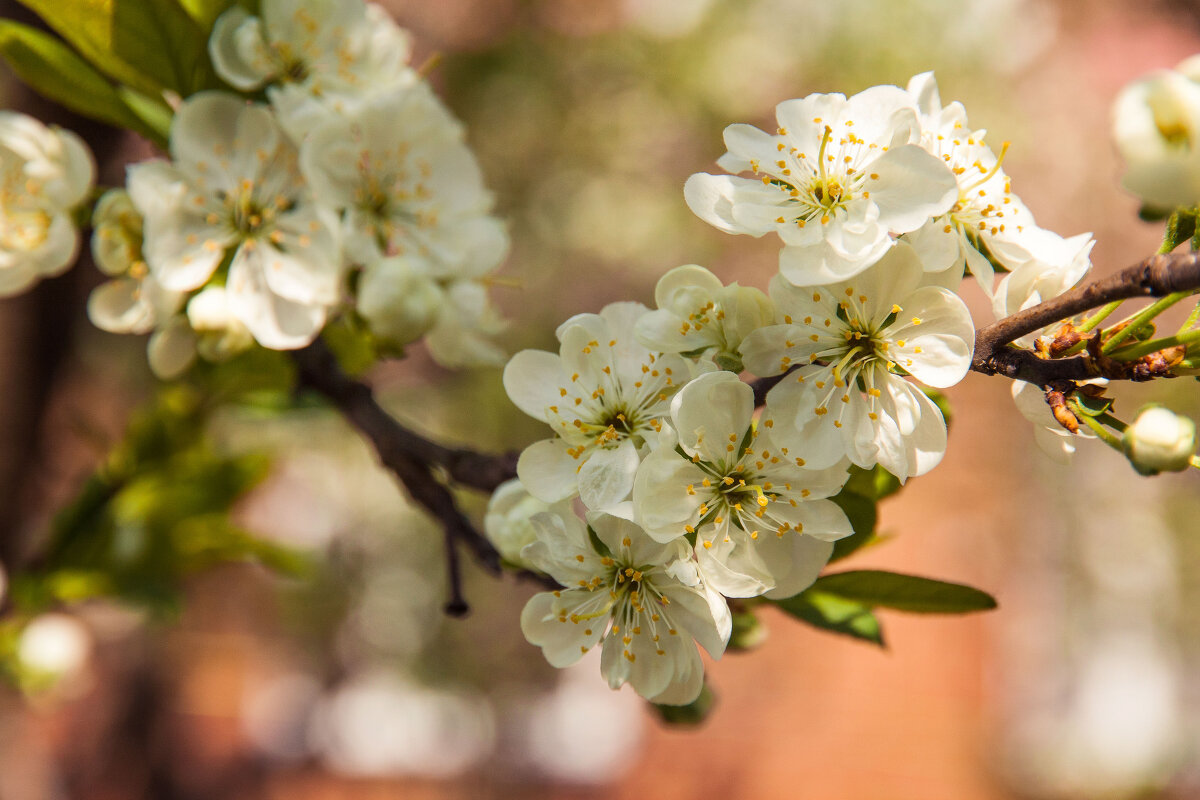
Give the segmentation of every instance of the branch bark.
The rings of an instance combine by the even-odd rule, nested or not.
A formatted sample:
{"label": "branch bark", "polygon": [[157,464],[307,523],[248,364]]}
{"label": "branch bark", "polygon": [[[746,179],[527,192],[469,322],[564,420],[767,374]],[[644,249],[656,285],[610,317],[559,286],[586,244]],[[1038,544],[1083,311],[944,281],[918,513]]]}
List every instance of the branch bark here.
{"label": "branch bark", "polygon": [[1188,252],[1155,255],[1119,272],[1068,292],[977,330],[972,370],[989,375],[998,375],[1047,387],[1053,382],[1063,380],[1078,381],[1099,375],[1090,359],[1085,356],[1049,360],[1039,358],[1034,352],[1007,347],[1014,340],[1050,325],[1114,301],[1142,297],[1160,297],[1173,293],[1200,288],[1200,253]]}
{"label": "branch bark", "polygon": [[[451,595],[446,611],[460,616],[468,610],[462,595],[456,544],[465,545],[475,554],[476,560],[490,572],[499,576],[502,571],[500,554],[459,508],[453,494],[434,474],[434,467],[442,467],[454,482],[488,492],[515,475],[516,454],[491,456],[464,449],[448,448],[425,439],[401,425],[378,404],[368,386],[347,376],[328,347],[319,339],[307,347],[292,353],[298,368],[300,385],[321,393],[371,442],[383,464],[401,481],[410,497],[439,521],[446,534],[448,579]],[[532,571],[520,570],[518,576],[550,589],[561,589],[556,581]]]}

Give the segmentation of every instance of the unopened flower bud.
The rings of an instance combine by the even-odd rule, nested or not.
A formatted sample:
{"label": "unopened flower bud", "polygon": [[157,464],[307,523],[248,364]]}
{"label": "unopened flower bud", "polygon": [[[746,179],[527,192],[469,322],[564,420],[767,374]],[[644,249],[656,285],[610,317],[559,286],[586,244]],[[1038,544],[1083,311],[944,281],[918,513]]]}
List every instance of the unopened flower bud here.
{"label": "unopened flower bud", "polygon": [[393,344],[403,345],[416,340],[429,331],[437,320],[444,298],[444,293],[434,280],[409,259],[397,256],[382,259],[365,267],[358,285],[358,310],[367,321],[376,336]]}
{"label": "unopened flower bud", "polygon": [[1142,410],[1135,422],[1126,429],[1123,439],[1123,449],[1134,467],[1141,475],[1153,475],[1163,471],[1182,471],[1187,469],[1196,446],[1194,422],[1189,418],[1179,415],[1164,407],[1151,406]]}

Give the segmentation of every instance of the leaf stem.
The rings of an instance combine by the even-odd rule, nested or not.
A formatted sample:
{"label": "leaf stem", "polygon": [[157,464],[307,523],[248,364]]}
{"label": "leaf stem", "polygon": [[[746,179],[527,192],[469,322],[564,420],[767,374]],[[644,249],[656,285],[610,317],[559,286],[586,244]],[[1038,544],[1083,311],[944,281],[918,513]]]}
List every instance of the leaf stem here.
{"label": "leaf stem", "polygon": [[1111,353],[1114,348],[1168,308],[1189,296],[1190,292],[1174,292],[1161,298],[1133,316],[1125,327],[1116,333],[1102,345],[1101,352],[1106,354]]}

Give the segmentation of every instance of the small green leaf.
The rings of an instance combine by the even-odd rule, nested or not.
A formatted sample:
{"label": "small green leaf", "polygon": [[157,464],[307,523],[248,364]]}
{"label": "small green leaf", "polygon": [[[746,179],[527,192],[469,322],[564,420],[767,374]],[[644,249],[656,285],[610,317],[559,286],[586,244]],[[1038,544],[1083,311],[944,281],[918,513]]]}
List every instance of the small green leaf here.
{"label": "small green leaf", "polygon": [[880,646],[885,645],[881,625],[869,606],[824,593],[812,587],[806,591],[787,599],[774,601],[782,610],[802,621],[821,629],[867,641]]}
{"label": "small green leaf", "polygon": [[133,130],[153,138],[154,132],[131,111],[116,90],[104,77],[60,40],[40,30],[9,20],[0,19],[0,53],[20,79],[40,94],[82,115],[112,125]]}
{"label": "small green leaf", "polygon": [[997,605],[995,599],[983,591],[964,585],[915,576],[874,570],[858,570],[826,575],[818,579],[809,592],[815,591],[872,607],[883,607],[915,613],[965,613],[993,609]]}

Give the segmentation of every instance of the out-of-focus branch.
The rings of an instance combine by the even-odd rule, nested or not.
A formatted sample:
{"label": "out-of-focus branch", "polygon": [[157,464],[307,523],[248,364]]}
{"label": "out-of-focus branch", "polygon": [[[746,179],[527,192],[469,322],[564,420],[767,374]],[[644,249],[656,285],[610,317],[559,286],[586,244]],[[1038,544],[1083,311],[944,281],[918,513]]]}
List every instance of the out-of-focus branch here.
{"label": "out-of-focus branch", "polygon": [[405,427],[378,405],[369,386],[349,377],[343,372],[334,355],[322,341],[318,340],[305,348],[294,352],[294,358],[300,370],[302,383],[328,397],[374,444],[386,465],[391,457],[407,456],[427,465],[441,467],[456,484],[489,492],[516,475],[517,453],[493,455],[460,448],[450,448],[428,440]]}
{"label": "out-of-focus branch", "polygon": [[[347,376],[328,347],[318,340],[305,348],[293,352],[301,385],[323,394],[373,445],[382,463],[397,476],[411,497],[439,521],[447,535],[447,559],[451,597],[446,610],[457,615],[466,614],[467,607],[462,598],[455,542],[467,546],[486,569],[497,575],[502,571],[500,554],[459,508],[453,494],[433,473],[440,466],[455,483],[486,491],[515,476],[516,455],[491,456],[467,450],[448,448],[425,439],[401,425],[379,405],[369,386]],[[551,579],[531,571],[517,571],[518,575],[552,589],[562,588]]]}
{"label": "out-of-focus branch", "polygon": [[984,374],[998,375],[1047,387],[1056,381],[1076,381],[1094,377],[1123,378],[1127,375],[1110,374],[1087,355],[1060,359],[1041,359],[1034,352],[1007,347],[1016,339],[1110,302],[1140,297],[1157,297],[1200,288],[1200,253],[1188,252],[1155,255],[1117,273],[1082,286],[977,330],[974,354],[971,369]]}

